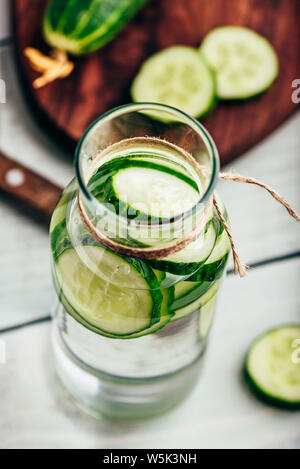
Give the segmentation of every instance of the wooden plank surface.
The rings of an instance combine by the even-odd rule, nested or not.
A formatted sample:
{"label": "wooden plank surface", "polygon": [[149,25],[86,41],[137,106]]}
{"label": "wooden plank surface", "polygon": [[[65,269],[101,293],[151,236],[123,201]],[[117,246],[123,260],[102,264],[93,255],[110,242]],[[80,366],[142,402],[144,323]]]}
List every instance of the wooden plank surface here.
{"label": "wooden plank surface", "polygon": [[259,268],[250,272],[246,282],[230,276],[226,280],[207,355],[203,376],[192,395],[179,407],[167,414],[153,420],[127,423],[93,419],[77,410],[57,380],[54,372],[49,337],[51,327],[48,323],[24,328],[20,330],[0,335],[6,346],[7,363],[0,366],[0,447],[11,448],[204,448],[300,448],[299,412],[282,411],[268,406],[257,400],[244,384],[241,375],[242,364],[246,350],[252,339],[266,329],[278,324],[299,321],[300,300],[298,292],[300,269],[300,261],[297,259]]}
{"label": "wooden plank surface", "polygon": [[118,105],[130,102],[129,90],[132,81],[142,62],[154,52],[176,44],[198,47],[202,39],[213,27],[229,24],[241,25],[252,28],[269,39],[274,46],[279,56],[280,66],[280,74],[274,85],[265,93],[254,99],[242,102],[220,103],[203,121],[218,145],[222,162],[226,162],[250,148],[273,130],[288,116],[297,109],[291,98],[291,83],[300,73],[299,51],[300,47],[300,33],[298,22],[300,11],[300,4],[298,0],[265,0],[261,2],[254,0],[181,0],[151,0],[120,34],[108,45],[94,54],[76,59],[74,72],[64,80],[57,81],[40,90],[32,89],[32,80],[38,76],[30,67],[24,55],[24,47],[31,46],[48,51],[41,37],[41,26],[46,0],[35,0],[35,7],[32,9],[32,0],[14,0],[15,43],[25,88],[33,108],[43,120],[47,131],[60,130],[60,137],[72,144],[79,139],[89,124],[102,113]]}

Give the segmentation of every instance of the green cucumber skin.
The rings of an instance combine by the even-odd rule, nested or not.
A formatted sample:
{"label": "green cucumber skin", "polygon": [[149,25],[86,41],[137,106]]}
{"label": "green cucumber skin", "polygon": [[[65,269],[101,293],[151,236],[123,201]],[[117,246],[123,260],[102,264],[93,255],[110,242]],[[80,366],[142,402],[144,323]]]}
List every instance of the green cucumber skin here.
{"label": "green cucumber skin", "polygon": [[[188,278],[185,278],[185,280],[190,281],[194,281],[198,282],[198,280],[194,280],[194,278],[190,277],[191,275],[196,273],[201,266],[203,266],[207,258],[200,262],[192,262],[188,263],[180,262],[176,262],[160,259],[147,260],[147,262],[151,267],[155,269],[164,271],[176,275],[185,276],[189,276]],[[215,232],[218,233],[218,227],[214,218],[206,226],[206,232],[211,222],[214,226]],[[216,241],[217,239],[217,234],[216,235]]]}
{"label": "green cucumber skin", "polygon": [[251,343],[245,358],[244,360],[243,373],[244,378],[245,382],[255,395],[264,402],[270,405],[291,411],[300,409],[300,401],[289,401],[269,394],[264,391],[256,382],[252,377],[248,369],[248,359],[250,352],[252,348],[256,343],[260,339],[267,334],[281,329],[284,327],[299,327],[299,324],[293,323],[289,324],[283,324],[279,326],[273,328],[263,333],[259,336]]}
{"label": "green cucumber skin", "polygon": [[285,410],[295,411],[300,409],[300,402],[292,402],[272,396],[263,391],[256,383],[251,377],[248,372],[247,365],[247,358],[244,363],[243,372],[243,376],[246,384],[255,395],[258,398],[265,403],[270,405],[274,407],[281,408]]}
{"label": "green cucumber skin", "polygon": [[184,294],[179,297],[175,299],[171,305],[171,311],[175,311],[189,305],[191,303],[192,303],[207,292],[212,286],[214,282],[201,282],[193,288]]}
{"label": "green cucumber skin", "polygon": [[198,271],[193,274],[187,279],[188,281],[203,282],[212,282],[221,278],[226,267],[228,258],[230,253],[227,254],[217,261],[213,263],[209,264],[204,264]]}
{"label": "green cucumber skin", "polygon": [[[217,293],[219,288],[219,283],[214,287],[215,282],[212,282],[211,287],[212,288],[207,289],[206,293],[205,293],[200,296],[190,303],[182,307],[178,308],[178,310],[174,311],[174,316],[171,321],[173,322],[178,321],[193,314],[198,313],[202,310],[200,309],[207,304]],[[197,300],[201,299],[201,296],[206,296],[205,300],[204,302],[202,298],[202,303],[196,308],[184,314],[180,313],[180,309],[181,310],[190,306],[194,304]],[[213,291],[207,299],[207,296],[210,290],[214,290]]]}
{"label": "green cucumber skin", "polygon": [[[164,260],[148,260],[147,263],[152,267],[155,269],[159,270],[166,271],[175,275],[185,276],[188,275],[193,274],[199,267],[199,263],[179,263],[171,262]],[[190,277],[186,279],[190,281]]]}
{"label": "green cucumber skin", "polygon": [[52,46],[75,55],[85,54],[99,49],[115,37],[123,26],[130,20],[148,0],[52,0],[45,12],[43,28],[44,36],[47,43]]}

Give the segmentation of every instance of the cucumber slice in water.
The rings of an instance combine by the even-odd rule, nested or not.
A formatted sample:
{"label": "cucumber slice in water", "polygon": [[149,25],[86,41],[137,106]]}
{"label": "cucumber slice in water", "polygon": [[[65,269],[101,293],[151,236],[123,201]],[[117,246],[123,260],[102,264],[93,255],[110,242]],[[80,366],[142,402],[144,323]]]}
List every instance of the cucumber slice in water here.
{"label": "cucumber slice in water", "polygon": [[169,272],[178,275],[189,275],[196,271],[209,257],[214,247],[216,240],[216,231],[214,223],[210,222],[205,232],[200,235],[196,240],[191,242],[182,250],[167,257],[168,258],[153,260],[149,260],[148,263],[156,269]]}
{"label": "cucumber slice in water", "polygon": [[155,102],[172,106],[182,110],[194,117],[199,117],[208,112],[215,102],[215,83],[214,76],[204,60],[200,56],[193,48],[184,46],[173,46],[155,54],[147,60],[142,66],[132,85],[131,94],[134,102]]}
{"label": "cucumber slice in water", "polygon": [[174,315],[171,320],[172,322],[183,318],[189,315],[198,311],[204,306],[215,296],[217,292],[219,287],[220,281],[215,281],[206,293],[202,295],[202,296],[186,306],[183,307],[176,310]]}
{"label": "cucumber slice in water", "polygon": [[174,286],[174,290],[175,294],[173,304],[172,302],[171,308],[173,311],[183,307],[193,302],[206,293],[212,286],[213,282],[196,282],[184,281],[179,283]]}
{"label": "cucumber slice in water", "polygon": [[216,295],[208,301],[207,304],[202,307],[201,308],[199,314],[199,333],[200,339],[205,340],[207,337],[209,333],[212,326],[216,303],[217,296]]}
{"label": "cucumber slice in water", "polygon": [[251,346],[248,353],[245,366],[247,375],[254,388],[260,395],[274,404],[300,407],[300,324],[298,325],[285,325],[269,331],[257,338]]}
{"label": "cucumber slice in water", "polygon": [[[171,320],[174,315],[170,307],[173,301],[174,297],[174,287],[168,287],[170,288],[161,289],[160,291],[162,295],[163,299],[162,299],[160,315],[160,320],[149,328],[143,331],[126,336],[121,338],[138,338],[156,332],[167,324]],[[161,282],[165,276],[165,273],[158,271],[153,270],[159,282]]]}
{"label": "cucumber slice in water", "polygon": [[127,275],[131,277],[132,289],[122,289],[106,281],[85,266],[73,249],[69,249],[61,254],[56,262],[56,273],[59,287],[67,301],[76,312],[78,316],[83,318],[85,325],[91,325],[94,330],[117,336],[123,336],[144,331],[160,321],[162,295],[159,289],[152,289],[158,287],[158,282],[154,273],[145,265],[143,270],[138,270],[138,264],[115,254],[101,247],[91,246],[84,247],[94,259],[103,266],[106,266],[108,272],[114,272],[115,277]]}
{"label": "cucumber slice in water", "polygon": [[162,166],[157,169],[149,163],[149,167],[137,166],[129,166],[122,169],[112,176],[112,189],[114,193],[115,199],[119,202],[119,206],[127,206],[129,213],[144,213],[149,217],[161,219],[172,219],[193,208],[199,202],[200,196],[199,191],[180,173],[173,172]]}
{"label": "cucumber slice in water", "polygon": [[211,254],[202,267],[193,274],[188,280],[195,282],[213,281],[219,279],[222,275],[226,266],[228,257],[231,247],[229,239],[227,234],[224,229],[221,234],[218,238],[214,248]]}
{"label": "cucumber slice in water", "polygon": [[268,40],[250,29],[238,26],[224,26],[212,30],[204,39],[200,48],[200,51],[216,74],[217,88],[217,94],[220,99],[246,99],[259,94],[269,88],[277,76],[279,70],[278,59],[275,50]]}

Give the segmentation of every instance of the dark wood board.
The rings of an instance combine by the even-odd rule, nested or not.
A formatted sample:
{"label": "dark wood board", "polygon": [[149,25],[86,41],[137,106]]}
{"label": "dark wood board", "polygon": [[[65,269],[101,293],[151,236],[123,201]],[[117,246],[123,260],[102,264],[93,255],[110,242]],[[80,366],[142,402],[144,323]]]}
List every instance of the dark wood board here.
{"label": "dark wood board", "polygon": [[274,45],[280,60],[280,75],[276,82],[267,93],[248,101],[240,102],[221,103],[202,121],[213,136],[219,149],[222,163],[227,162],[253,146],[277,127],[296,110],[297,106],[291,99],[293,79],[300,77],[300,0],[152,0],[111,43],[92,55],[75,59],[76,67],[72,75],[65,79],[57,81],[39,90],[32,89],[31,83],[37,74],[31,69],[23,53],[25,46],[34,46],[47,53],[47,47],[41,36],[42,17],[47,1],[43,0],[13,0],[14,35],[17,59],[26,93],[41,122],[45,125],[47,130],[74,145],[91,122],[105,111],[120,104],[130,102],[129,89],[132,80],[143,61],[154,52],[174,44],[182,44],[198,46],[204,36],[211,28],[226,24],[234,24],[247,26],[266,36]]}

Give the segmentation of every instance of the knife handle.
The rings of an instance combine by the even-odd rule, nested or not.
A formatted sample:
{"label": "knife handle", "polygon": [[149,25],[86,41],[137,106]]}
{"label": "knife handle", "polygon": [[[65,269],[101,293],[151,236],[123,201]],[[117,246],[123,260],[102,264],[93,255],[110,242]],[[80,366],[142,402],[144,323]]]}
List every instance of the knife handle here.
{"label": "knife handle", "polygon": [[11,159],[0,152],[0,190],[2,190],[15,198],[49,222],[56,204],[61,194],[62,190],[60,187],[16,161]]}

